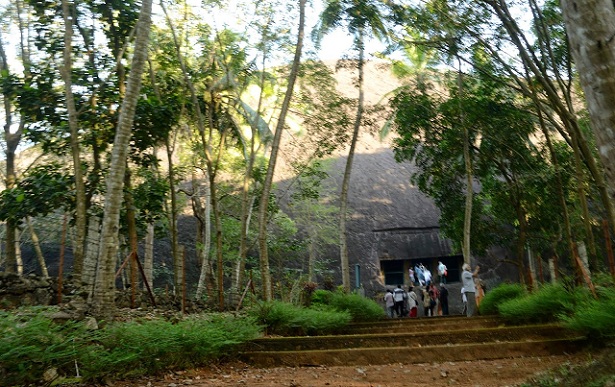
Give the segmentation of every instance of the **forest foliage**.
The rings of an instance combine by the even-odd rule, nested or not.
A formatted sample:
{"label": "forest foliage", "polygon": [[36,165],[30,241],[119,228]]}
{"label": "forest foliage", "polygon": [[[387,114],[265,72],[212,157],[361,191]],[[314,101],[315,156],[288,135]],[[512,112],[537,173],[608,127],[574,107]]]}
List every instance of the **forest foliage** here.
{"label": "forest foliage", "polygon": [[[339,280],[348,291],[348,259],[344,259],[346,224],[345,190],[325,184],[333,156],[352,150],[360,129],[391,136],[396,160],[416,164],[413,183],[437,204],[442,232],[465,257],[485,255],[495,245],[511,252],[505,263],[517,268],[521,282],[535,282],[535,256],[540,268],[557,263],[552,275],[571,274],[578,265],[577,254],[592,272],[606,271],[615,219],[611,197],[568,42],[562,12],[557,3],[529,1],[518,9],[504,1],[430,1],[414,5],[380,0],[325,1],[317,20],[304,21],[306,1],[233,2],[233,9],[211,0],[198,5],[178,0],[156,4],[146,44],[135,44],[147,1],[46,1],[18,0],[1,6],[0,73],[3,107],[4,188],[0,194],[0,219],[4,221],[1,269],[23,274],[19,242],[35,246],[37,229],[46,241],[69,246],[73,260],[70,275],[94,291],[94,304],[114,299],[95,295],[113,291],[115,269],[125,260],[135,274],[138,256],[143,267],[143,279],[123,274],[123,286],[134,289],[147,283],[169,287],[178,295],[186,283],[184,252],[178,237],[178,218],[187,213],[197,224],[192,243],[198,280],[187,285],[189,295],[223,309],[230,307],[227,295],[240,294],[248,286],[278,284],[260,291],[262,299],[283,298],[285,290],[316,281],[322,284]],[[361,73],[366,59],[387,62],[401,85],[380,102],[364,105]],[[342,26],[354,37],[335,69],[316,57],[321,39]],[[126,144],[120,147],[122,111],[132,97],[135,103]],[[292,195],[268,187],[268,176],[285,173]],[[351,92],[341,90],[335,73],[341,67],[355,73]],[[169,261],[154,260],[153,240],[167,240]],[[275,170],[272,154],[279,150],[286,160],[283,172]],[[139,92],[129,95],[131,76],[140,80]],[[367,42],[381,41],[380,52],[366,51]],[[141,70],[134,61],[145,48],[147,57]],[[51,258],[38,252],[39,273]],[[238,23],[216,23],[232,13]],[[116,160],[118,148],[125,148],[126,160]],[[28,154],[27,165],[16,163],[16,157]],[[108,209],[112,201],[120,206],[116,213]],[[284,130],[281,143],[272,142]]]}

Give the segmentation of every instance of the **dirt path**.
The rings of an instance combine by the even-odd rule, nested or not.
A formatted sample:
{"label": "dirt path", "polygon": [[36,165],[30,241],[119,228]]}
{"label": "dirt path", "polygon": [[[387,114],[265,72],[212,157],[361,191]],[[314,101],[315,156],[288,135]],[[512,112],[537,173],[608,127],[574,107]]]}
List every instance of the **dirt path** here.
{"label": "dirt path", "polygon": [[164,387],[197,386],[314,387],[328,386],[335,387],[397,387],[406,386],[421,387],[425,386],[490,387],[517,386],[535,376],[550,369],[580,362],[586,358],[581,354],[569,356],[565,355],[534,358],[521,358],[478,361],[413,364],[399,364],[372,366],[333,367],[309,367],[293,368],[285,367],[264,369],[254,368],[242,363],[226,364],[220,367],[211,367],[169,374],[160,378],[144,378],[138,381],[112,383],[116,387]]}

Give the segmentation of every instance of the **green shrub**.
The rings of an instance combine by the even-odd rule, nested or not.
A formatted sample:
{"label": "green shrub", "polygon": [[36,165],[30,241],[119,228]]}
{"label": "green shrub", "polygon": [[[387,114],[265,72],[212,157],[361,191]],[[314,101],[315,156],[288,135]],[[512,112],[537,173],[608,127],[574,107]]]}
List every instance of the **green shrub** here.
{"label": "green shrub", "polygon": [[491,315],[498,314],[498,306],[508,300],[514,299],[525,295],[526,291],[524,287],[519,284],[511,284],[503,283],[486,293],[480,304],[480,315]]}
{"label": "green shrub", "polygon": [[560,315],[573,313],[575,302],[575,294],[566,290],[561,284],[549,284],[544,286],[534,293],[531,293],[524,297],[516,298],[506,301],[498,306],[499,314],[510,322],[519,324],[526,323],[535,323],[556,321]]}
{"label": "green shrub", "polygon": [[581,332],[591,338],[598,339],[611,338],[615,337],[615,288],[599,288],[599,297],[597,300],[587,296],[582,302],[578,302],[573,315],[571,316],[562,316],[561,318],[565,325],[574,330]]}
{"label": "green shrub", "polygon": [[377,302],[354,293],[349,294],[339,291],[331,292],[333,291],[317,290],[312,297],[312,305],[325,305],[340,311],[348,311],[352,317],[352,320],[357,322],[362,321],[376,321],[386,317],[384,309]]}
{"label": "green shrub", "polygon": [[302,335],[309,334],[311,335],[331,333],[347,325],[351,320],[351,315],[347,312],[332,310],[321,305],[314,308],[304,308],[280,301],[271,301],[261,303],[250,311],[259,323],[265,326],[268,334],[289,335]]}
{"label": "green shrub", "polygon": [[319,289],[315,290],[312,294],[311,303],[314,304],[329,305],[331,304],[331,300],[333,296],[333,292],[331,291]]}
{"label": "green shrub", "polygon": [[385,312],[382,306],[370,299],[354,293],[349,294],[339,293],[335,292],[331,300],[330,306],[340,311],[348,311],[352,317],[352,320],[357,322],[364,321],[376,321],[385,318]]}
{"label": "green shrub", "polygon": [[103,329],[89,331],[82,322],[55,323],[44,313],[31,308],[25,314],[0,313],[0,386],[40,384],[45,371],[55,368],[61,377],[76,376],[78,367],[82,382],[94,382],[106,379],[110,380],[155,373],[167,369],[176,369],[196,366],[231,354],[239,345],[260,335],[261,329],[252,318],[217,315],[207,317],[201,316],[181,321],[176,324],[159,320],[110,324]]}
{"label": "green shrub", "polygon": [[208,318],[194,318],[183,320],[176,324],[167,321],[157,320],[142,322],[133,322],[111,325],[105,329],[105,335],[100,341],[107,350],[104,356],[99,356],[95,359],[88,359],[88,368],[84,370],[84,375],[112,376],[117,372],[125,377],[159,372],[168,369],[180,369],[196,366],[229,354],[239,345],[260,335],[261,329],[253,318],[242,318],[221,315]]}
{"label": "green shrub", "polygon": [[41,380],[45,371],[52,368],[56,368],[61,373],[69,370],[74,372],[74,362],[78,356],[80,343],[90,335],[82,323],[71,322],[60,325],[46,317],[47,310],[43,308],[30,308],[16,313],[0,312],[0,385],[24,385],[34,383]]}

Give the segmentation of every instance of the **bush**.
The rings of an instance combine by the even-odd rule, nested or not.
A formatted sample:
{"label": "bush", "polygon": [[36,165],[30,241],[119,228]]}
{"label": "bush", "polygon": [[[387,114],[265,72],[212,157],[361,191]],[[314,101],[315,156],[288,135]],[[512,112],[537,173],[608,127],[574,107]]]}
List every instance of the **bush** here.
{"label": "bush", "polygon": [[598,288],[599,299],[589,298],[582,302],[578,303],[573,316],[561,316],[561,319],[568,328],[578,331],[593,339],[602,339],[615,337],[615,289],[611,288]]}
{"label": "bush", "polygon": [[314,335],[331,333],[347,325],[351,320],[351,315],[347,312],[332,310],[323,306],[312,308],[304,308],[280,301],[261,302],[257,307],[252,309],[250,313],[255,316],[258,322],[265,326],[268,334],[289,335]]}
{"label": "bush", "polygon": [[261,334],[261,327],[256,324],[254,319],[221,315],[196,317],[174,324],[160,320],[110,324],[102,330],[88,330],[82,322],[54,323],[43,310],[29,309],[25,314],[0,313],[0,386],[41,384],[44,372],[50,369],[56,369],[59,376],[75,376],[78,368],[83,382],[92,382],[152,374],[163,370],[190,367],[204,364],[208,361],[226,356],[241,344]]}
{"label": "bush", "polygon": [[31,308],[21,310],[16,313],[0,312],[0,386],[25,385],[40,381],[43,377],[43,373],[49,369],[56,368],[60,373],[74,370],[74,363],[80,352],[80,344],[92,333],[87,331],[82,323],[71,322],[61,325],[55,323],[45,315],[50,310],[43,308]]}
{"label": "bush", "polygon": [[566,290],[561,284],[548,284],[539,289],[537,292],[528,294],[527,296],[508,300],[498,306],[499,314],[507,320],[513,323],[521,324],[526,323],[535,323],[556,321],[561,314],[567,315],[573,313],[575,302],[575,294]]}
{"label": "bush", "polygon": [[313,294],[312,301],[313,305],[325,305],[339,311],[348,311],[352,317],[352,320],[357,322],[362,321],[376,321],[386,317],[385,312],[380,304],[374,301],[354,293],[349,294],[339,291],[332,292],[332,291],[318,290]]}
{"label": "bush", "polygon": [[526,292],[525,288],[519,284],[509,284],[503,283],[498,286],[487,293],[485,295],[480,304],[479,310],[481,315],[491,315],[498,314],[498,306],[506,301],[524,296]]}
{"label": "bush", "polygon": [[311,301],[312,303],[313,304],[330,305],[334,293],[332,291],[319,289],[313,292]]}
{"label": "bush", "polygon": [[196,366],[228,355],[239,345],[260,335],[261,329],[253,318],[243,318],[222,315],[206,318],[202,316],[181,321],[175,324],[167,321],[157,320],[142,322],[132,322],[112,325],[106,328],[100,342],[107,350],[104,356],[99,356],[95,359],[88,359],[88,368],[84,370],[84,374],[111,376],[118,371],[123,377],[155,373],[168,369],[181,369]]}
{"label": "bush", "polygon": [[367,321],[376,321],[386,317],[385,312],[381,305],[370,299],[354,293],[350,294],[339,293],[337,292],[333,294],[329,305],[339,311],[348,311],[352,317],[352,320],[356,322]]}

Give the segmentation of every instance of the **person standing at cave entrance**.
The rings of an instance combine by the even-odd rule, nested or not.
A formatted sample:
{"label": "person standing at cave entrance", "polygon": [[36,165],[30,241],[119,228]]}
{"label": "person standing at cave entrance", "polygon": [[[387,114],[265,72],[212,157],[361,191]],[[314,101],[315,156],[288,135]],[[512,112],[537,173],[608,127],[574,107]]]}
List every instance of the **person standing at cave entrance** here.
{"label": "person standing at cave entrance", "polygon": [[384,298],[387,314],[389,318],[393,318],[394,316],[395,303],[392,290],[388,289],[387,288]]}
{"label": "person standing at cave entrance", "polygon": [[432,281],[432,275],[431,271],[423,266],[422,268],[424,277],[425,279],[425,285],[429,287]]}
{"label": "person standing at cave entrance", "polygon": [[440,278],[440,286],[442,286],[444,284],[446,284],[447,268],[441,261],[439,261],[437,271]]}
{"label": "person standing at cave entrance", "polygon": [[467,299],[467,307],[466,314],[468,318],[474,315],[476,310],[476,288],[474,278],[477,277],[480,266],[477,265],[474,271],[472,273],[470,264],[464,263],[462,267],[462,273],[461,275],[463,287],[465,291],[465,295]]}
{"label": "person standing at cave entrance", "polygon": [[395,303],[395,311],[397,315],[397,317],[401,317],[403,316],[404,308],[404,304],[407,296],[401,285],[398,285],[393,291],[393,295]]}
{"label": "person standing at cave entrance", "polygon": [[440,287],[440,294],[439,299],[442,313],[443,317],[449,315],[448,300],[448,296],[449,294],[448,290],[444,284],[443,283]]}
{"label": "person standing at cave entrance", "polygon": [[425,283],[425,279],[422,268],[422,264],[417,264],[416,266],[415,264],[414,270],[416,275],[417,281],[419,286],[423,286]]}
{"label": "person standing at cave entrance", "polygon": [[416,318],[418,314],[418,301],[417,296],[413,289],[413,286],[409,286],[408,291],[408,297],[407,301],[408,301],[409,317],[414,318]]}

